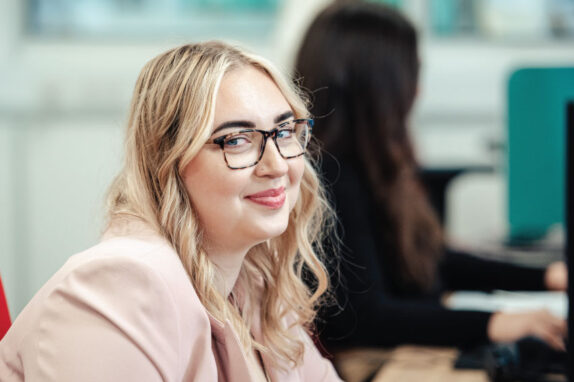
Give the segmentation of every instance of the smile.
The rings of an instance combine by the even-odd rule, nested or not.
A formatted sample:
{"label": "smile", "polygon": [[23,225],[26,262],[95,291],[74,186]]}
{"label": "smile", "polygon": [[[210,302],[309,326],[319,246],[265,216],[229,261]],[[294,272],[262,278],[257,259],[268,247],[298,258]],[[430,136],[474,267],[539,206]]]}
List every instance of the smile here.
{"label": "smile", "polygon": [[246,200],[247,199],[257,204],[267,207],[271,209],[278,209],[282,207],[286,199],[285,187],[278,187],[280,188],[270,189],[257,193],[246,196]]}

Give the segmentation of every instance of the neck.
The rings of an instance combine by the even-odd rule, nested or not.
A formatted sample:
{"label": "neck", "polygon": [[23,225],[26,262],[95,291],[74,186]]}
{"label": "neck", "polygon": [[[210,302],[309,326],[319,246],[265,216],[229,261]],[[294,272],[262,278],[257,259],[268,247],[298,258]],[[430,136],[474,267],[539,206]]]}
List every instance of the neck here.
{"label": "neck", "polygon": [[218,272],[216,280],[216,289],[221,293],[224,298],[227,298],[236,284],[243,261],[249,249],[249,248],[238,250],[232,250],[215,246],[209,246],[206,251],[210,260],[216,265]]}

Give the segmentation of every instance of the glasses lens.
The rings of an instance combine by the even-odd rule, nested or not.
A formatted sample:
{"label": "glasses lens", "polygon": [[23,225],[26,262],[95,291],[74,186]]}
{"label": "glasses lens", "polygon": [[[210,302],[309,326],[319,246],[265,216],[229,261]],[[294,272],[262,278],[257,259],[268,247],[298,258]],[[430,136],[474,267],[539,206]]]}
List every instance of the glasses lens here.
{"label": "glasses lens", "polygon": [[256,163],[259,157],[260,149],[263,137],[262,135],[256,131],[245,130],[234,133],[228,134],[224,142],[223,150],[228,166],[232,168],[239,168],[248,167]]}
{"label": "glasses lens", "polygon": [[306,120],[302,121],[292,122],[278,129],[276,137],[276,143],[283,157],[288,158],[301,155],[305,152],[309,139],[309,129],[308,122]]}

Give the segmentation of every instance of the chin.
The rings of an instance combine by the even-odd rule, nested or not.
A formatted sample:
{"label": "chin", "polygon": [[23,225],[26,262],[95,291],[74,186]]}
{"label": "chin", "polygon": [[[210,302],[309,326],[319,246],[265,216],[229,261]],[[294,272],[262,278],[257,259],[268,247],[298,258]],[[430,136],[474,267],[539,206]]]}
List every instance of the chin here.
{"label": "chin", "polygon": [[258,242],[263,242],[267,240],[275,238],[281,235],[286,231],[288,226],[287,222],[283,223],[277,224],[270,223],[267,225],[260,227],[256,230],[259,231],[256,235],[253,235],[258,237]]}
{"label": "chin", "polygon": [[264,240],[272,239],[281,236],[287,229],[287,225],[285,225],[285,226],[279,229],[271,230],[268,231],[267,238]]}
{"label": "chin", "polygon": [[281,235],[286,231],[289,223],[290,209],[287,203],[279,210],[268,211],[263,214],[259,212],[255,215],[251,215],[251,231],[254,237],[257,237],[259,240],[264,241]]}

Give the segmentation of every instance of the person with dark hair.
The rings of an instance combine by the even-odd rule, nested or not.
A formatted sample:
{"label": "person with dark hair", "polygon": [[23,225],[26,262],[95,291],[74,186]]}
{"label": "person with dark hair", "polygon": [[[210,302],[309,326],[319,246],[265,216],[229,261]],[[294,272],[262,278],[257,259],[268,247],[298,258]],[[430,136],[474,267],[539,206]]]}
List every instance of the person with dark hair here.
{"label": "person with dark hair", "polygon": [[488,341],[512,341],[528,335],[540,337],[556,349],[564,349],[565,321],[545,311],[511,313],[449,310],[440,303],[442,293],[449,290],[519,289],[524,290],[554,289],[565,290],[567,274],[563,263],[553,263],[546,269],[533,269],[484,259],[449,250],[437,215],[428,200],[418,175],[419,168],[407,127],[407,122],[417,93],[420,61],[417,51],[417,33],[412,24],[395,9],[381,4],[358,1],[334,2],[318,15],[307,32],[297,57],[296,72],[304,88],[313,93],[311,113],[316,117],[314,133],[324,147],[322,171],[338,216],[342,256],[338,270],[332,272],[338,304],[323,311],[319,323],[322,341],[328,349],[351,346],[390,346],[406,343],[458,346],[472,345]]}

